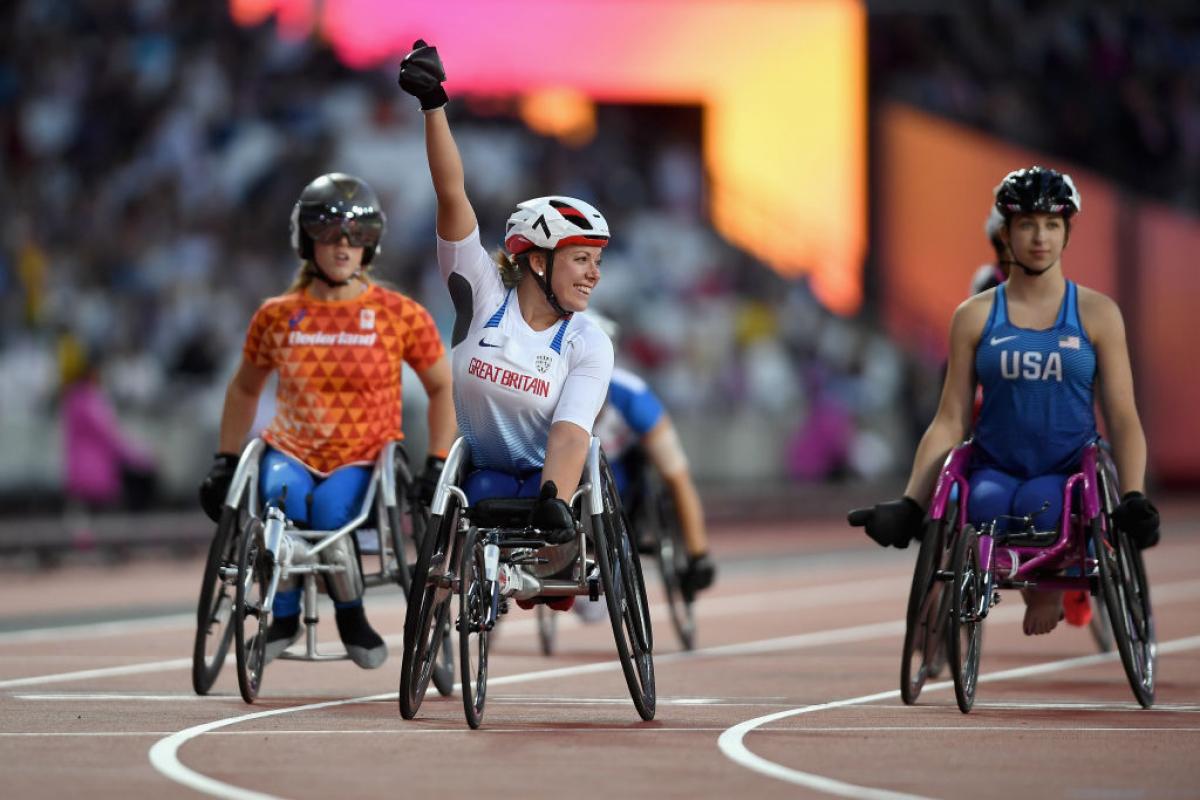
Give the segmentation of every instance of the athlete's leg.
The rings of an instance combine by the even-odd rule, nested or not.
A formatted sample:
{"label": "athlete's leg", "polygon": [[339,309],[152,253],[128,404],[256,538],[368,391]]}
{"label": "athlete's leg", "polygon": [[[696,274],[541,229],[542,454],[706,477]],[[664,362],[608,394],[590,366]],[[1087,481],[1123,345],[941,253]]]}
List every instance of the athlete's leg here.
{"label": "athlete's leg", "polygon": [[[970,490],[968,504],[968,521],[977,528],[1001,517],[1012,513],[1012,502],[1020,483],[1019,479],[993,468],[987,467],[972,471],[968,479]],[[997,530],[1008,530],[1008,520],[1001,520],[997,525]]]}
{"label": "athlete's leg", "polygon": [[[307,525],[309,519],[308,504],[315,481],[311,472],[295,459],[273,448],[267,448],[260,465],[260,492],[265,504],[280,503],[286,516],[296,525]],[[272,607],[272,621],[268,630],[265,658],[271,661],[300,637],[301,587],[296,579],[290,578],[280,583]]]}
{"label": "athlete's leg", "polygon": [[[353,537],[346,536],[320,552],[319,556],[323,564],[341,567],[339,572],[325,575],[327,590],[335,605],[335,617],[340,637],[351,659],[362,668],[371,669],[381,666],[387,658],[387,648],[381,637],[371,627],[366,618],[362,599],[365,588]],[[371,470],[363,466],[347,466],[334,471],[314,489],[312,503],[312,527],[317,530],[336,530],[354,518],[361,509],[371,478]]]}
{"label": "athlete's leg", "polygon": [[469,474],[464,482],[463,489],[470,503],[474,504],[486,499],[501,498],[509,498],[517,496],[520,488],[520,482],[514,475],[493,470],[478,470]]}

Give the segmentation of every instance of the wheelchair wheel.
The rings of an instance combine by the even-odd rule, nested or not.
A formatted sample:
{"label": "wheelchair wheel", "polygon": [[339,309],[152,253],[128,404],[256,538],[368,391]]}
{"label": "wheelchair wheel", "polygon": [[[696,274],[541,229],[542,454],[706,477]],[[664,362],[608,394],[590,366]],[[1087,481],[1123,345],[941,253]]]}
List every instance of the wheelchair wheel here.
{"label": "wheelchair wheel", "polygon": [[1089,630],[1093,637],[1099,651],[1105,653],[1110,652],[1114,649],[1115,645],[1111,620],[1108,613],[1107,605],[1102,596],[1098,595],[1093,598],[1089,596],[1089,601],[1092,605],[1093,614],[1089,624]]}
{"label": "wheelchair wheel", "polygon": [[613,479],[606,460],[601,457],[601,490],[603,494],[603,512],[593,517],[592,524],[601,579],[618,652],[631,697],[642,719],[653,719],[656,707],[655,683],[652,651],[653,643],[648,604],[642,572],[635,545],[631,538]]}
{"label": "wheelchair wheel", "polygon": [[901,668],[901,694],[903,702],[909,706],[915,703],[927,679],[937,675],[943,665],[950,595],[938,572],[948,569],[953,546],[952,538],[956,521],[956,509],[950,508],[948,516],[940,520],[930,520],[926,526],[917,556],[908,602]]}
{"label": "wheelchair wheel", "polygon": [[557,631],[557,613],[553,611],[543,604],[538,604],[535,609],[538,637],[542,653],[546,656],[552,656],[555,648]]}
{"label": "wheelchair wheel", "polygon": [[970,711],[975,697],[982,643],[982,621],[981,612],[988,599],[984,597],[984,578],[980,566],[978,548],[978,533],[969,525],[963,528],[954,547],[953,564],[953,579],[949,635],[950,663],[958,707],[964,714]]}
{"label": "wheelchair wheel", "polygon": [[397,504],[385,506],[386,518],[395,559],[395,579],[404,594],[408,596],[411,586],[411,575],[406,551],[408,537],[403,530],[404,510],[412,510],[401,507],[409,504],[409,500],[397,498]]}
{"label": "wheelchair wheel", "polygon": [[484,579],[484,543],[478,539],[478,530],[472,527],[466,536],[463,546],[459,586],[459,615],[457,625],[459,633],[462,695],[466,719],[471,729],[477,729],[481,723],[486,699],[487,665],[490,630],[486,627],[495,588],[493,583]]}
{"label": "wheelchair wheel", "polygon": [[239,554],[241,525],[245,512],[227,507],[223,511],[208,552],[197,609],[197,627],[194,640],[192,672],[193,690],[199,695],[206,695],[214,684],[225,660],[234,634],[231,620],[236,591],[236,574]]}
{"label": "wheelchair wheel", "polygon": [[421,705],[430,682],[436,671],[435,662],[447,636],[450,603],[454,578],[453,569],[458,561],[458,502],[451,497],[444,515],[432,515],[419,552],[405,616],[404,643],[399,690],[400,714],[406,719],[412,719]]}
{"label": "wheelchair wheel", "polygon": [[1140,551],[1133,544],[1125,533],[1114,526],[1108,514],[1102,514],[1092,522],[1092,538],[1098,570],[1101,591],[1112,626],[1113,637],[1131,688],[1140,705],[1148,709],[1154,703],[1157,646],[1148,584]]}
{"label": "wheelchair wheel", "polygon": [[239,690],[245,702],[253,703],[260,691],[265,659],[265,646],[272,613],[265,603],[274,571],[274,561],[271,552],[262,546],[262,522],[251,518],[245,527],[241,538],[237,577],[237,588],[233,617]]}
{"label": "wheelchair wheel", "polygon": [[688,557],[677,509],[667,488],[657,482],[647,498],[658,563],[667,598],[671,621],[684,650],[694,650],[696,630],[692,599],[681,587],[681,577],[687,570]]}

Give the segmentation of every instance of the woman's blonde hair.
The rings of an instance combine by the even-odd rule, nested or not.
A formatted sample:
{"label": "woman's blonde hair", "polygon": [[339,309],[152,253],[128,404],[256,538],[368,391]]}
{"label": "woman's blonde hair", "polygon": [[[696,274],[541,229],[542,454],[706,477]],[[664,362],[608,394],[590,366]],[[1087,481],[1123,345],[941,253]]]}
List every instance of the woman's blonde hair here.
{"label": "woman's blonde hair", "polygon": [[519,284],[522,274],[522,267],[525,261],[525,257],[514,257],[502,249],[498,249],[493,252],[493,259],[497,266],[503,285],[508,289],[514,288]]}
{"label": "woman's blonde hair", "polygon": [[[316,266],[314,262],[309,260],[304,260],[299,265],[290,284],[283,294],[288,294],[304,291],[316,278]],[[360,267],[359,278],[365,283],[373,283],[373,277],[370,273],[370,265]]]}

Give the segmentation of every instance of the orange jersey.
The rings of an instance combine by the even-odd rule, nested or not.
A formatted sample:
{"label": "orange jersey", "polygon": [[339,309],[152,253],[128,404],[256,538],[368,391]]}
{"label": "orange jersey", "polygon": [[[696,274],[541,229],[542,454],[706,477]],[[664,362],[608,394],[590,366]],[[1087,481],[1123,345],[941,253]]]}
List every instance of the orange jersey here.
{"label": "orange jersey", "polygon": [[388,440],[401,438],[401,378],[403,361],[419,372],[431,367],[445,352],[432,318],[423,306],[399,293],[373,284],[361,296],[347,301],[319,301],[300,291],[266,300],[251,319],[243,352],[248,363],[278,371],[277,412],[262,438],[322,474],[345,465],[372,461]]}

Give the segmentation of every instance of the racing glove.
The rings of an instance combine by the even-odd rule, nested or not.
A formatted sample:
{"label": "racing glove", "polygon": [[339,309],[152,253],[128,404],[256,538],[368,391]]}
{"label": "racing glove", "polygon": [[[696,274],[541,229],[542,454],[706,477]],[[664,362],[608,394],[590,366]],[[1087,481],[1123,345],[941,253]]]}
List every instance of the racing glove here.
{"label": "racing glove", "polygon": [[559,544],[571,541],[575,535],[575,519],[567,503],[557,496],[557,487],[553,481],[547,481],[542,487],[540,495],[531,515],[530,525],[543,532],[548,543]]}
{"label": "racing glove", "polygon": [[219,452],[214,455],[213,462],[207,475],[199,486],[199,494],[200,504],[207,516],[215,522],[219,521],[226,497],[239,460],[239,455],[234,453]]}
{"label": "racing glove", "polygon": [[906,548],[911,540],[919,537],[924,517],[924,511],[917,502],[910,497],[904,496],[902,498],[877,504],[873,507],[856,509],[850,512],[847,519],[851,526],[864,526],[868,535],[881,546],[893,546],[899,548]]}
{"label": "racing glove", "polygon": [[413,50],[406,55],[402,61],[397,82],[403,90],[418,99],[422,110],[426,111],[440,108],[449,101],[442,84],[446,77],[442,63],[435,47],[428,46],[422,39],[414,41]]}
{"label": "racing glove", "polygon": [[414,485],[414,496],[419,503],[429,505],[432,501],[445,464],[446,458],[431,454],[427,456],[424,468],[420,474],[416,477]]}
{"label": "racing glove", "polygon": [[1123,495],[1120,503],[1113,513],[1113,517],[1118,527],[1126,532],[1136,546],[1140,549],[1152,547],[1158,543],[1160,536],[1160,518],[1157,509],[1142,492],[1130,491]]}

